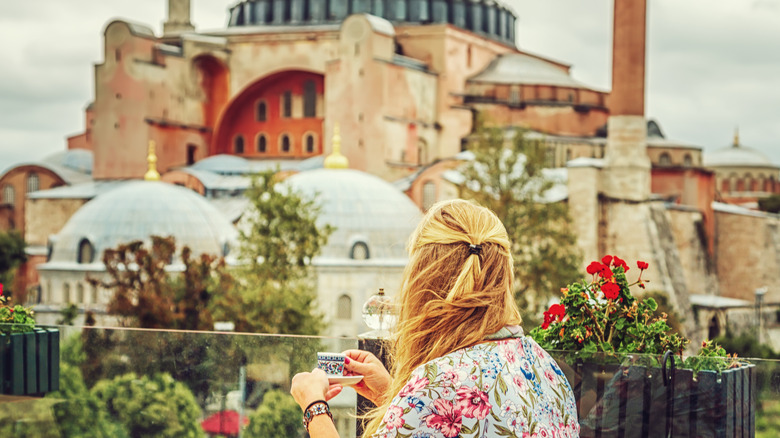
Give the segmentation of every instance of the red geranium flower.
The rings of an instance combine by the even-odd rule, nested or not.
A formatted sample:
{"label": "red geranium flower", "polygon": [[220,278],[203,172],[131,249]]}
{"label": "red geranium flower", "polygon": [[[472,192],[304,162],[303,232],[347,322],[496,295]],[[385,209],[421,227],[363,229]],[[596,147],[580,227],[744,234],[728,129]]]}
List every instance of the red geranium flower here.
{"label": "red geranium flower", "polygon": [[626,262],[618,257],[616,255],[613,260],[613,264],[617,267],[622,267],[624,268],[624,272],[626,272],[630,269]]}
{"label": "red geranium flower", "polygon": [[593,275],[599,272],[603,269],[603,265],[598,262],[594,261],[590,263],[590,264],[586,269],[587,273]]}
{"label": "red geranium flower", "polygon": [[562,320],[566,314],[566,310],[564,305],[559,304],[552,304],[548,310],[548,313],[554,316],[558,317],[559,320]]}
{"label": "red geranium flower", "polygon": [[602,268],[599,272],[599,274],[602,278],[607,279],[613,277],[613,273],[611,269],[607,266],[602,264]]}
{"label": "red geranium flower", "polygon": [[602,258],[602,263],[607,266],[610,266],[613,260],[613,256],[607,255]]}
{"label": "red geranium flower", "polygon": [[649,266],[650,265],[646,262],[642,261],[637,261],[637,265],[640,270],[644,270],[648,268]]}
{"label": "red geranium flower", "polygon": [[601,289],[607,299],[616,299],[619,294],[620,288],[616,283],[607,282],[601,286]]}

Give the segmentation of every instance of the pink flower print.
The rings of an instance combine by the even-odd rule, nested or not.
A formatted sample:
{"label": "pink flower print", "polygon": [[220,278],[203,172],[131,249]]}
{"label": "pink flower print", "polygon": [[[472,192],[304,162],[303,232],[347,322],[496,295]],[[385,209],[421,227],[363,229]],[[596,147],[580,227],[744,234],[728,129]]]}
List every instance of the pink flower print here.
{"label": "pink flower print", "polygon": [[383,420],[388,430],[396,429],[400,428],[404,425],[405,421],[403,418],[403,409],[398,406],[390,406],[387,411],[385,415]]}
{"label": "pink flower print", "polygon": [[500,409],[500,414],[502,417],[517,411],[517,406],[516,408],[515,404],[508,400],[505,400]]}
{"label": "pink flower print", "polygon": [[511,365],[514,365],[518,359],[517,355],[514,350],[508,348],[503,351],[503,355],[506,362]]}
{"label": "pink flower print", "polygon": [[458,378],[458,374],[454,371],[453,370],[449,370],[444,373],[443,378],[443,384],[446,385],[450,385],[454,383]]}
{"label": "pink flower print", "polygon": [[555,374],[550,370],[545,370],[544,372],[545,376],[550,382],[552,384],[556,383],[555,382]]}
{"label": "pink flower print", "polygon": [[470,418],[476,418],[480,420],[485,419],[490,412],[491,408],[488,395],[487,393],[476,388],[464,386],[457,390],[458,401],[458,405],[463,411],[463,416]]}
{"label": "pink flower print", "polygon": [[442,397],[448,398],[450,396],[451,392],[451,390],[447,388],[445,388],[442,392]]}
{"label": "pink flower print", "polygon": [[490,385],[489,383],[485,383],[484,385],[483,383],[483,388],[481,388],[485,391],[488,391],[490,389]]}
{"label": "pink flower print", "polygon": [[412,395],[421,390],[429,384],[429,380],[425,377],[414,376],[402,389],[399,394],[400,397],[406,397]]}
{"label": "pink flower print", "polygon": [[517,375],[513,377],[513,382],[517,388],[518,392],[522,391],[525,384],[525,379],[521,376]]}
{"label": "pink flower print", "polygon": [[478,379],[478,376],[474,375],[471,375],[470,378],[470,380],[475,381]]}
{"label": "pink flower print", "polygon": [[456,406],[453,402],[442,399],[436,399],[434,402],[433,413],[424,418],[427,426],[441,431],[445,437],[452,438],[459,435],[462,425],[462,418],[461,409]]}
{"label": "pink flower print", "polygon": [[551,434],[545,427],[541,426],[533,435],[532,437],[537,438],[552,438]]}

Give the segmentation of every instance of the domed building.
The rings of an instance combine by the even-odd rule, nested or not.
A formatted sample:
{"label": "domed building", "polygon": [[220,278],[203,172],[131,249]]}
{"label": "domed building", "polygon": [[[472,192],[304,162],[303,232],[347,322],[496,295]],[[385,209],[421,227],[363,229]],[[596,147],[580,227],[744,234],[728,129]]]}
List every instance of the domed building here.
{"label": "domed building", "polygon": [[[151,235],[175,237],[178,249],[187,244],[192,250],[194,255],[205,253],[221,255],[228,255],[231,247],[236,244],[237,230],[217,209],[204,198],[191,190],[158,181],[131,181],[98,196],[87,203],[74,214],[58,234],[49,240],[47,262],[38,266],[42,290],[41,303],[55,309],[74,304],[80,307],[101,308],[110,297],[105,292],[89,286],[85,279],[89,275],[99,277],[106,271],[101,256],[105,250],[135,240],[149,241]],[[174,260],[172,269],[176,269],[177,260]]]}
{"label": "domed building", "polygon": [[758,199],[774,194],[780,193],[780,166],[771,162],[763,153],[740,144],[739,137],[736,133],[732,145],[704,154],[704,166],[716,172],[716,188],[722,201],[733,204],[737,204],[756,209]]}

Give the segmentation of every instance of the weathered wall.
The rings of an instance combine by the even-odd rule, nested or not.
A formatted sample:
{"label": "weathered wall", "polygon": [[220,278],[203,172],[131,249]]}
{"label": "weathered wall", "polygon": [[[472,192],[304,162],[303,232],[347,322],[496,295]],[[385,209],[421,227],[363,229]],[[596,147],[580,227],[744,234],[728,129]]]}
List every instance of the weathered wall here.
{"label": "weathered wall", "polygon": [[86,199],[58,199],[27,199],[26,204],[25,221],[27,229],[25,235],[25,239],[28,245],[46,246],[48,242],[49,237],[58,233],[77,210],[83,206],[88,200]]}
{"label": "weathered wall", "polygon": [[755,298],[755,289],[767,287],[765,301],[780,301],[780,219],[758,213],[737,213],[716,208],[715,214],[716,258],[717,273],[721,288],[721,295],[753,302]]}
{"label": "weathered wall", "polygon": [[693,209],[672,208],[666,210],[679,257],[680,265],[685,277],[685,283],[688,294],[720,295],[714,260],[708,250],[708,236],[704,227],[702,213]]}

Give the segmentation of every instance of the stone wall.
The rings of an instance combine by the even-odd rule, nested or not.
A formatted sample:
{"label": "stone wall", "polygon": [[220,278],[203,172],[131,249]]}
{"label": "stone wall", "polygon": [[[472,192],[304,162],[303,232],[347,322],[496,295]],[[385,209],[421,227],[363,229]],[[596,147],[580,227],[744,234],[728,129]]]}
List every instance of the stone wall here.
{"label": "stone wall", "polygon": [[669,222],[679,256],[680,265],[684,274],[687,293],[692,294],[719,295],[719,287],[715,270],[714,260],[707,251],[707,237],[704,229],[702,213],[697,210],[671,207],[668,211]]}
{"label": "stone wall", "polygon": [[715,210],[716,261],[717,271],[721,289],[721,295],[753,302],[755,298],[755,290],[766,286],[765,302],[780,301],[780,217],[745,210],[741,210],[722,205]]}

